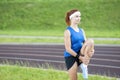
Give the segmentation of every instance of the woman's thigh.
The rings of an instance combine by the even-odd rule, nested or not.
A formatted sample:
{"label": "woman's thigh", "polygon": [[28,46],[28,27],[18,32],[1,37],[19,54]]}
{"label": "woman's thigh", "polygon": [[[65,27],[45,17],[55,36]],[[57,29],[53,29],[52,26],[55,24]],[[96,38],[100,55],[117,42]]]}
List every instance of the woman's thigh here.
{"label": "woman's thigh", "polygon": [[71,80],[77,80],[77,74],[78,66],[76,61],[73,65],[68,71],[70,79]]}

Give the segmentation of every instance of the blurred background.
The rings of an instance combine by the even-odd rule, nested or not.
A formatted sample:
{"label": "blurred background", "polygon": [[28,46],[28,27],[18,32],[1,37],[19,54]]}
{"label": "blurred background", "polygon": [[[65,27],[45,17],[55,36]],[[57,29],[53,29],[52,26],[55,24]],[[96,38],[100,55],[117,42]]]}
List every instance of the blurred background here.
{"label": "blurred background", "polygon": [[[80,28],[83,28],[86,34],[87,38],[91,38],[94,39],[95,43],[95,53],[91,60],[91,61],[88,67],[89,71],[90,72],[88,73],[93,75],[89,75],[89,80],[120,80],[120,44],[120,0],[0,0],[0,80],[57,80],[68,80],[68,74],[65,72],[60,72],[66,70],[66,66],[65,66],[63,54],[64,50],[64,39],[63,41],[64,31],[67,26],[65,22],[65,18],[66,12],[72,9],[78,9],[81,13],[81,22],[79,25]],[[79,73],[80,75],[78,76],[79,80],[83,80],[81,73]],[[27,68],[22,68],[19,66],[27,66]],[[56,69],[61,71],[55,71],[50,69]],[[29,68],[31,67],[36,67],[39,69]],[[13,66],[5,66],[7,65],[15,65]],[[31,44],[35,42],[35,45]],[[101,75],[103,76],[98,76]],[[108,76],[110,77],[105,77]]]}
{"label": "blurred background", "polygon": [[[81,24],[78,26],[84,29],[88,38],[94,38],[96,44],[120,44],[120,9],[119,11],[120,5],[120,0],[73,0],[26,0],[1,0],[0,3],[0,43],[15,42],[25,43],[28,42],[28,43],[35,42],[48,42],[63,43],[63,38],[64,30],[65,30],[67,26],[65,22],[65,16],[66,12],[72,9],[76,9],[80,10],[81,14],[82,14],[81,19],[82,17]],[[42,37],[47,37],[50,36],[49,38],[44,38]],[[24,38],[27,36],[29,38]],[[56,37],[57,39],[57,40],[55,39]],[[32,39],[31,37],[32,35]],[[54,40],[53,38],[54,36]]]}

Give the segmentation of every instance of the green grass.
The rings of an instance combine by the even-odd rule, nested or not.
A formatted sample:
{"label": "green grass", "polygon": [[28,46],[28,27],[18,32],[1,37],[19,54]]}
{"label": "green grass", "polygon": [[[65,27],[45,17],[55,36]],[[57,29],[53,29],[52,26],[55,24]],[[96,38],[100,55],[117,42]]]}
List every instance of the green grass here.
{"label": "green grass", "polygon": [[[88,36],[89,36],[93,35],[93,37],[99,37],[99,35],[105,37],[104,34],[107,30],[108,33],[106,34],[113,32],[113,37],[120,37],[120,36],[116,36],[119,35],[120,35],[120,33],[118,33],[115,36],[114,33],[115,32],[120,30],[119,24],[120,26],[120,14],[119,16],[120,10],[119,11],[120,4],[120,0],[91,0],[93,1],[87,0],[63,0],[33,0],[2,0],[0,3],[0,29],[1,31],[4,30],[18,31],[18,34],[22,32],[20,31],[37,30],[38,32],[42,30],[44,31],[49,30],[53,30],[52,34],[53,33],[55,34],[54,30],[60,31],[64,31],[66,27],[66,25],[64,19],[66,11],[76,8],[80,10],[82,14],[82,20],[80,26],[86,30],[84,31],[88,31]],[[97,33],[95,36],[93,34],[94,32]],[[111,37],[111,35],[107,35],[107,37]],[[103,32],[102,34],[98,34],[101,32]],[[93,33],[89,33],[90,30],[90,32],[92,31]],[[48,35],[47,33],[46,35]]]}
{"label": "green grass", "polygon": [[[16,66],[12,66],[7,65],[3,66],[0,66],[0,80],[69,80],[68,75],[69,74],[65,71],[56,70],[52,69],[48,69],[36,68],[24,67]],[[91,76],[89,74],[89,80],[116,80],[116,78],[112,78],[104,76],[95,75]],[[79,72],[78,77],[78,79],[81,80],[83,80],[82,76]]]}
{"label": "green grass", "polygon": [[[81,23],[79,26],[85,30],[87,38],[88,37],[89,38],[93,37],[94,38],[98,37],[111,38],[120,38],[120,14],[119,16],[120,10],[119,11],[120,4],[120,0],[91,0],[93,1],[87,0],[42,0],[1,0],[0,3],[0,35],[5,35],[32,36],[63,36],[64,31],[66,28],[65,20],[64,20],[66,12],[71,9],[79,9],[82,14],[82,18]],[[63,40],[59,40],[43,39],[23,39],[0,38],[0,42],[18,42],[22,43],[27,42],[59,42],[59,43],[63,42]],[[96,43],[101,44],[119,44],[120,42],[120,41],[96,41]]]}

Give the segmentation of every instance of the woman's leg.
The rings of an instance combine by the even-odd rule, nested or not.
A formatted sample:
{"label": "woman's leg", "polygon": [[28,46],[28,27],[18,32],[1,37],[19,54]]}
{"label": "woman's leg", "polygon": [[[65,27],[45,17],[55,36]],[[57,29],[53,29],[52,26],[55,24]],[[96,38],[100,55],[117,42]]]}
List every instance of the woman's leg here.
{"label": "woman's leg", "polygon": [[90,58],[88,57],[88,53],[91,49],[91,47],[88,39],[83,45],[81,49],[81,54],[83,54],[86,60],[82,62],[85,64],[88,65]]}
{"label": "woman's leg", "polygon": [[76,61],[73,65],[68,71],[70,79],[71,80],[77,80],[77,74],[78,66]]}
{"label": "woman's leg", "polygon": [[[88,39],[87,42],[86,40],[82,47],[80,51],[81,54],[86,55],[90,57],[92,57],[93,53],[92,55],[92,50],[94,54],[94,41],[92,39]],[[91,54],[90,55],[90,53],[91,53]]]}
{"label": "woman's leg", "polygon": [[80,51],[80,54],[85,55],[85,50],[87,43],[85,42],[82,47]]}
{"label": "woman's leg", "polygon": [[87,64],[88,66],[89,60],[87,56],[86,57],[87,53],[88,49],[89,49],[87,45],[86,48],[85,46],[83,53],[84,51],[84,55],[86,59],[86,61],[82,61],[84,62],[80,65],[80,67],[82,71],[82,73],[84,80],[87,80],[88,78],[88,69]]}
{"label": "woman's leg", "polygon": [[91,38],[88,42],[89,46],[87,47],[89,48],[87,54],[87,55],[90,59],[93,55],[94,53],[94,42]]}
{"label": "woman's leg", "polygon": [[80,66],[80,67],[82,71],[82,73],[84,80],[87,80],[88,78],[88,68],[86,64],[82,63]]}
{"label": "woman's leg", "polygon": [[84,80],[87,80],[88,78],[88,67],[87,66],[89,62],[90,58],[91,57],[88,57],[93,55],[88,53],[93,49],[94,45],[93,40],[87,40],[83,45],[81,49],[81,54],[84,54],[86,58],[87,59],[89,59],[87,61],[82,63],[80,66],[80,67],[82,71],[82,73]]}

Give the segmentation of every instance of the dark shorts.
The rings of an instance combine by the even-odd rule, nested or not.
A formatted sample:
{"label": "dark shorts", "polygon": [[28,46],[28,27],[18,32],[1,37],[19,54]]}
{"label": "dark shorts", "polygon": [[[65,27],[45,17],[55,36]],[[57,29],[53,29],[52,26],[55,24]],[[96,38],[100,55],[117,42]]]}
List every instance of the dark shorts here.
{"label": "dark shorts", "polygon": [[65,57],[65,61],[67,69],[68,70],[72,67],[75,62],[77,62],[78,67],[82,62],[79,61],[79,59],[72,56],[68,56],[70,57]]}

